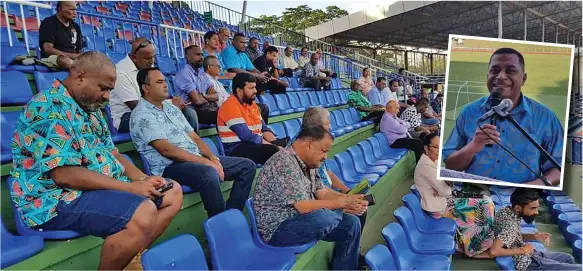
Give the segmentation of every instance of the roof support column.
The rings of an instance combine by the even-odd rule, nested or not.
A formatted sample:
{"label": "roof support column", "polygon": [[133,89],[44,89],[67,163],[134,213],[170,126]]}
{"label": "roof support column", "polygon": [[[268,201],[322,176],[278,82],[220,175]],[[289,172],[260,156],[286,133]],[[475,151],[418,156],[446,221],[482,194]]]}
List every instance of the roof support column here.
{"label": "roof support column", "polygon": [[430,55],[430,74],[433,75],[434,73],[434,58],[433,56],[435,55],[431,54]]}
{"label": "roof support column", "polygon": [[409,70],[409,64],[408,55],[408,51],[404,51],[404,62],[405,70]]}
{"label": "roof support column", "polygon": [[525,8],[524,13],[524,39],[526,42],[527,38],[527,11]]}
{"label": "roof support column", "polygon": [[498,6],[498,38],[502,38],[503,36],[502,13],[502,1],[499,1]]}
{"label": "roof support column", "polygon": [[556,32],[555,43],[558,43],[559,29],[558,23],[555,27]]}
{"label": "roof support column", "polygon": [[545,27],[544,18],[541,18],[542,28],[542,40],[540,41],[544,42],[545,40],[544,33],[545,35]]}

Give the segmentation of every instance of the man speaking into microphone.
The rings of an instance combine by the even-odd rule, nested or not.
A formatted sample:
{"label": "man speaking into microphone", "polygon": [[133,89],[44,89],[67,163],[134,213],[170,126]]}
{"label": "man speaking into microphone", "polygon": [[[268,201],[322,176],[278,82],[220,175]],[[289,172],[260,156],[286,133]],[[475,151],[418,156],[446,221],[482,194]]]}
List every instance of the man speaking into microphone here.
{"label": "man speaking into microphone", "polygon": [[[483,97],[471,103],[462,110],[457,118],[452,133],[443,147],[442,155],[447,169],[460,171],[498,180],[521,184],[544,185],[546,184],[535,174],[494,142],[497,141],[532,169],[547,178],[552,185],[559,185],[561,172],[558,168],[552,165],[526,137],[508,121],[497,117],[478,123],[479,119],[490,111],[500,100],[494,102],[492,97],[499,99],[509,99],[512,103],[512,108],[508,110],[517,123],[561,165],[562,157],[564,130],[557,116],[547,107],[527,97],[522,93],[522,89],[527,79],[524,57],[521,53],[511,48],[500,48],[493,53],[488,64],[487,79],[487,87],[490,93],[490,97]],[[510,105],[509,101],[503,104]],[[505,106],[501,104],[498,109]],[[481,124],[482,130],[477,126]]]}

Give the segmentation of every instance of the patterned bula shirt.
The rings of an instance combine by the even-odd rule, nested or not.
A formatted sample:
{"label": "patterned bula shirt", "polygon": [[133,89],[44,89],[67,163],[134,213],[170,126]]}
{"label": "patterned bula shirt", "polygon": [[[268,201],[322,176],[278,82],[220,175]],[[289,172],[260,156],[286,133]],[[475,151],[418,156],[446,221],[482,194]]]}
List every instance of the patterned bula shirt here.
{"label": "patterned bula shirt", "polygon": [[[521,226],[521,219],[511,210],[509,206],[506,206],[498,211],[495,216],[494,224],[495,238],[502,240],[504,249],[513,249],[523,247],[525,244],[522,239]],[[525,271],[532,261],[530,255],[517,255],[513,257],[516,271]]]}

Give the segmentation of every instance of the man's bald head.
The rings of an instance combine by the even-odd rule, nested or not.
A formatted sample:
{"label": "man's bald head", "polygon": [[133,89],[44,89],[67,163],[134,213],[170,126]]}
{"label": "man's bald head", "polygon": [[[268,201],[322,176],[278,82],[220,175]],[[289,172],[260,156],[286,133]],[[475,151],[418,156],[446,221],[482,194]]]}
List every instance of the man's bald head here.
{"label": "man's bald head", "polygon": [[116,76],[116,68],[110,59],[103,53],[96,51],[89,51],[78,56],[70,69],[69,75],[63,82],[69,93],[78,104],[87,112],[93,112],[99,110],[109,98],[110,92],[115,86]]}
{"label": "man's bald head", "polygon": [[399,111],[399,104],[398,102],[394,100],[390,100],[386,105],[386,112],[390,113],[391,115],[396,116]]}
{"label": "man's bald head", "polygon": [[154,45],[147,39],[143,37],[138,37],[133,41],[130,56],[131,59],[136,66],[137,69],[139,70],[151,67],[154,63],[156,52]]}

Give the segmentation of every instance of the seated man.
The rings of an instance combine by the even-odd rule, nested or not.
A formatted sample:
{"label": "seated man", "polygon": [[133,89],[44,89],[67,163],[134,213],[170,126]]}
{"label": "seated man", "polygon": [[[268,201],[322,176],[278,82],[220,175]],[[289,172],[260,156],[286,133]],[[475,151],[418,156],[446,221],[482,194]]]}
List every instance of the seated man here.
{"label": "seated man", "polygon": [[[250,159],[231,157],[217,157],[187,123],[178,108],[165,100],[168,95],[168,87],[164,75],[156,68],[148,68],[140,71],[137,77],[142,97],[131,117],[131,135],[137,151],[148,161],[153,175],[161,176],[174,179],[182,185],[188,186],[200,194],[208,216],[211,217],[227,209],[234,208],[242,210],[249,195],[255,174],[256,165]],[[233,187],[229,199],[225,205],[219,184],[227,180],[234,180]]]}
{"label": "seated man", "polygon": [[540,251],[536,250],[533,245],[523,241],[537,241],[542,243],[546,246],[549,246],[551,234],[544,232],[537,232],[533,234],[522,234],[521,219],[528,223],[532,223],[538,214],[539,202],[539,194],[537,190],[526,188],[517,188],[512,194],[510,199],[511,205],[507,206],[496,212],[494,220],[494,225],[495,239],[490,250],[490,256],[495,257],[513,256],[514,266],[517,271],[530,270],[582,270],[581,264],[577,264],[573,256],[569,254],[561,252]]}
{"label": "seated man", "polygon": [[226,84],[225,84],[227,88],[230,92],[231,86],[231,82],[236,73],[231,73],[226,70],[224,63],[222,59],[222,55],[218,50],[220,46],[219,36],[216,32],[212,31],[208,31],[204,36],[204,40],[203,57],[205,58],[208,56],[215,56],[218,60],[221,66],[220,68],[221,72],[217,79],[222,80],[228,80]]}
{"label": "seated man", "polygon": [[323,184],[318,171],[332,145],[333,140],[332,135],[320,126],[311,126],[301,130],[293,144],[289,147],[275,154],[265,165],[258,178],[254,194],[254,210],[257,216],[258,231],[265,242],[278,247],[300,245],[314,241],[322,240],[335,243],[331,264],[331,270],[356,270],[358,265],[361,230],[361,226],[357,217],[351,213],[362,214],[367,209],[368,203],[362,199],[364,195],[345,195],[326,188]]}
{"label": "seated man", "polygon": [[306,47],[302,47],[300,53],[300,55],[298,59],[298,64],[300,69],[302,69],[306,64],[310,62],[310,57],[308,57],[308,50]]}
{"label": "seated man", "polygon": [[398,118],[397,115],[399,112],[399,105],[396,101],[392,100],[387,103],[385,112],[381,120],[380,127],[380,131],[386,136],[388,143],[391,148],[406,148],[415,152],[416,160],[417,162],[419,160],[424,151],[423,143],[418,139],[412,138],[409,132],[410,124],[407,122]]}
{"label": "seated man", "polygon": [[347,102],[349,106],[354,108],[358,110],[362,120],[374,120],[377,124],[380,120],[385,110],[385,107],[378,105],[373,106],[363,93],[362,88],[356,80],[352,80],[351,87],[352,91],[347,95],[348,100]]}
{"label": "seated man", "polygon": [[389,87],[388,90],[389,90],[391,94],[391,99],[389,100],[394,100],[398,102],[399,102],[399,104],[400,110],[404,110],[409,107],[407,103],[404,102],[404,99],[400,99],[399,97],[404,97],[403,89],[399,86],[399,81],[395,79],[391,79],[389,83]]}
{"label": "seated man", "polygon": [[442,111],[443,99],[443,95],[442,93],[438,93],[433,101],[432,101],[430,105],[434,112],[441,116]]}
{"label": "seated man", "polygon": [[422,124],[421,116],[422,112],[425,112],[429,106],[426,100],[421,99],[416,102],[415,106],[410,106],[402,112],[400,118],[404,121],[408,122],[409,126],[409,132],[413,137],[418,138],[422,134],[428,134],[432,132],[438,132],[440,126],[436,125],[428,125]]}
{"label": "seated man", "polygon": [[318,57],[317,54],[312,54],[308,63],[303,67],[303,71],[301,76],[300,81],[303,87],[313,87],[317,91],[324,89],[330,90],[331,86],[331,77],[324,77],[320,76],[318,61]]}
{"label": "seated man", "polygon": [[[136,77],[139,70],[150,67],[154,65],[156,50],[153,44],[145,38],[140,37],[133,41],[130,53],[123,59],[116,64],[117,79],[114,88],[111,93],[111,97],[109,103],[113,126],[121,133],[129,133],[129,122],[132,110],[135,108],[140,98],[139,88]],[[195,110],[189,107],[186,107],[179,97],[174,97],[171,101],[176,106],[181,109],[188,122],[195,131],[198,131],[198,118]]]}
{"label": "seated man", "polygon": [[289,86],[287,82],[279,79],[279,71],[275,64],[279,52],[277,48],[273,46],[270,46],[264,49],[264,54],[258,57],[253,63],[256,69],[263,73],[267,72],[266,76],[268,76],[268,80],[277,81],[277,88],[270,88],[270,94],[286,94],[286,88]]}
{"label": "seated man", "polygon": [[255,88],[256,83],[255,79],[251,74],[241,73],[236,75],[233,81],[233,93],[223,104],[219,109],[217,123],[220,138],[223,144],[225,153],[230,156],[245,157],[251,159],[257,164],[263,164],[282,147],[287,144],[288,138],[276,140],[275,136],[262,119],[255,101],[257,91]]}
{"label": "seated man", "polygon": [[220,53],[226,49],[230,44],[230,42],[229,38],[231,35],[231,34],[230,30],[226,27],[221,27],[218,32],[219,44],[218,48],[217,49],[219,53]]}
{"label": "seated man", "polygon": [[[366,67],[362,70],[362,77],[361,77],[357,80],[359,84],[362,88],[363,92],[364,95],[368,95],[368,93],[372,90],[375,85],[372,78],[370,68]],[[386,103],[385,104],[381,104],[382,106],[386,105]]]}
{"label": "seated man", "polygon": [[219,107],[217,103],[219,99],[218,95],[215,90],[213,84],[207,78],[202,70],[203,62],[203,56],[202,49],[197,45],[192,45],[185,48],[185,53],[187,61],[187,65],[176,73],[175,84],[176,96],[180,97],[187,107],[193,107],[196,111],[200,123],[207,124],[216,124],[217,114]]}
{"label": "seated man", "polygon": [[84,48],[83,35],[80,26],[75,22],[77,5],[74,1],[62,1],[56,2],[56,14],[48,17],[43,20],[39,29],[39,46],[41,50],[41,56],[43,60],[63,70],[67,70],[72,66],[74,61],[80,54]]}
{"label": "seated man", "polygon": [[[428,125],[434,125],[439,123],[442,116],[434,112],[432,107],[430,105],[422,115],[422,123]],[[429,105],[431,102],[429,96],[429,90],[425,88],[424,87],[421,91],[420,95],[419,100],[424,99]]]}
{"label": "seated man", "polygon": [[396,96],[395,98],[387,87],[386,89],[386,78],[384,77],[377,77],[376,85],[372,88],[370,92],[366,95],[368,100],[370,101],[372,105],[380,106],[385,105],[391,100],[395,100],[396,102]]}
{"label": "seated man", "polygon": [[285,50],[284,63],[284,67],[283,72],[284,70],[284,76],[289,77],[294,77],[294,75],[299,76],[301,72],[300,73],[301,68],[298,63],[294,60],[293,55],[293,50],[292,48],[288,46]]}
{"label": "seated man", "polygon": [[[245,50],[245,51],[249,58],[252,62],[256,60],[260,55],[262,55],[261,51],[258,48],[259,41],[257,38],[253,37],[249,39],[249,43]],[[265,46],[264,49],[265,51]]]}
{"label": "seated man", "polygon": [[122,270],[140,252],[148,247],[165,229],[182,206],[182,190],[177,183],[162,195],[157,190],[167,182],[159,176],[147,176],[120,154],[111,139],[107,123],[100,109],[114,87],[116,79],[115,67],[105,54],[95,51],[91,51],[78,56],[67,77],[63,81],[55,80],[50,88],[42,91],[28,103],[16,126],[13,143],[14,166],[11,173],[13,180],[10,196],[19,213],[14,215],[31,228],[47,230],[67,230],[104,238],[98,270]]}
{"label": "seated man", "polygon": [[204,75],[208,81],[210,81],[213,86],[218,98],[216,102],[219,107],[223,104],[230,95],[226,90],[223,84],[217,80],[219,78],[221,71],[221,66],[219,61],[216,57],[211,55],[206,57],[203,62],[203,68],[205,72]]}
{"label": "seated man", "polygon": [[321,50],[319,49],[318,49],[315,54],[317,55],[319,68],[320,76],[325,77],[336,78],[337,76],[337,75],[334,71],[326,69],[322,59],[323,54]]}

